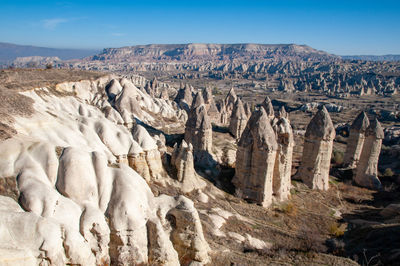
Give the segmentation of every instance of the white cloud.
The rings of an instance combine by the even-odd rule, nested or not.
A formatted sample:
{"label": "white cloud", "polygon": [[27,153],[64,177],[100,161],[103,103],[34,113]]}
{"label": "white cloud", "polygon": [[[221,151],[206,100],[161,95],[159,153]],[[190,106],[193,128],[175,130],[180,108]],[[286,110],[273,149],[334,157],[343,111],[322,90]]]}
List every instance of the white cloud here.
{"label": "white cloud", "polygon": [[49,30],[54,30],[59,24],[68,22],[68,19],[60,18],[55,18],[53,19],[48,19],[42,20],[43,26],[45,28]]}

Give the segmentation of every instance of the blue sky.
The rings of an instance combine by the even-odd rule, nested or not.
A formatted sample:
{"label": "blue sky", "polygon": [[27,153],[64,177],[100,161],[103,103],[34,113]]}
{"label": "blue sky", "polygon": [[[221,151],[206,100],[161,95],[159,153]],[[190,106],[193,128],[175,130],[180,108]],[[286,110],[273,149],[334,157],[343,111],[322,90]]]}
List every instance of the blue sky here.
{"label": "blue sky", "polygon": [[341,55],[352,54],[400,54],[400,0],[393,1],[379,0],[353,0],[341,1],[321,0],[317,1],[287,0],[259,0],[237,1],[232,0],[176,1],[172,0],[158,1],[149,0],[145,1],[101,1],[67,1],[0,0],[0,41],[21,44],[26,44],[49,47],[76,48],[94,48],[117,47],[140,44],[159,43],[189,43],[193,42],[210,43],[290,43],[305,44],[318,49]]}

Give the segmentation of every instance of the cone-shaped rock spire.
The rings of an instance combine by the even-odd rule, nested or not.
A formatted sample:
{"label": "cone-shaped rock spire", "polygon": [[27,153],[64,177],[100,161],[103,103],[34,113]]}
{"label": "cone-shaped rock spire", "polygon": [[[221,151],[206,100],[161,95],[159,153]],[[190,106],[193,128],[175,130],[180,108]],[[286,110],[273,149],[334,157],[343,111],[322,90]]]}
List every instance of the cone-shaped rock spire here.
{"label": "cone-shaped rock spire", "polygon": [[293,133],[292,128],[288,119],[282,117],[278,121],[274,128],[277,136],[278,150],[277,149],[276,159],[274,167],[273,184],[273,192],[274,198],[278,201],[282,201],[287,200],[290,194],[292,162],[292,158],[294,143]]}
{"label": "cone-shaped rock spire", "polygon": [[369,120],[365,112],[363,110],[356,118],[353,122],[350,128],[350,134],[347,142],[347,146],[344,158],[344,164],[352,168],[358,167],[357,166],[362,150],[365,139],[365,132],[369,125]]}
{"label": "cone-shaped rock spire", "polygon": [[306,185],[313,189],[327,190],[329,187],[329,177],[330,163],[333,145],[333,141],[335,137],[335,129],[328,112],[325,107],[322,107],[311,120],[306,129],[302,160],[298,175]]}
{"label": "cone-shaped rock spire", "polygon": [[381,149],[382,141],[384,137],[384,132],[378,120],[374,119],[371,123],[367,129],[365,133],[365,139],[360,158],[356,171],[356,174],[353,180],[358,184],[362,186],[374,189],[378,189],[382,186],[378,178],[378,161]]}
{"label": "cone-shaped rock spire", "polygon": [[241,100],[238,98],[233,109],[232,114],[230,121],[229,130],[232,135],[237,139],[240,139],[242,133],[246,126],[247,122],[247,117]]}
{"label": "cone-shaped rock spire", "polygon": [[189,111],[191,105],[193,100],[192,91],[191,87],[189,85],[185,84],[186,85],[182,88],[180,88],[174,100],[181,108],[187,111]]}
{"label": "cone-shaped rock spire", "polygon": [[198,92],[195,97],[191,108],[188,115],[188,119],[186,123],[185,134],[184,138],[186,142],[192,144],[195,157],[201,153],[206,152],[211,153],[212,143],[212,127],[211,122],[207,113],[203,98],[201,92]]}
{"label": "cone-shaped rock spire", "polygon": [[272,201],[272,182],[277,146],[275,134],[270,124],[270,121],[264,109],[260,108],[259,110],[255,110],[249,120],[238,144],[238,148],[236,156],[236,173],[233,182],[235,185],[237,195],[252,202],[255,202],[265,207],[269,206]]}
{"label": "cone-shaped rock spire", "polygon": [[273,119],[274,117],[274,111],[272,103],[269,97],[267,95],[262,104],[262,106],[265,110],[267,115],[270,119]]}
{"label": "cone-shaped rock spire", "polygon": [[220,114],[217,107],[213,97],[212,92],[210,87],[206,87],[203,91],[203,94],[204,102],[206,106],[207,112],[211,120],[211,121],[216,122],[218,123],[219,121]]}

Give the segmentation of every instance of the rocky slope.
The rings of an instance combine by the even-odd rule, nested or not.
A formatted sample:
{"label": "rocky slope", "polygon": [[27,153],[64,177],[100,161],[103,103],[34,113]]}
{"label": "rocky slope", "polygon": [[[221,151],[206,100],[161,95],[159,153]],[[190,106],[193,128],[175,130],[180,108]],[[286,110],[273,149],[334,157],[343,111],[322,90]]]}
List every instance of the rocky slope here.
{"label": "rocky slope", "polygon": [[[172,197],[165,195],[154,196],[148,184],[154,182],[161,184],[177,182],[167,177],[156,141],[138,122],[154,125],[155,118],[151,114],[160,113],[158,120],[166,119],[185,122],[185,116],[180,117],[179,112],[170,101],[154,99],[134,86],[132,80],[110,75],[95,79],[59,83],[53,87],[39,87],[31,89],[2,88],[9,96],[20,97],[26,112],[17,112],[13,106],[6,106],[10,119],[2,119],[2,124],[9,130],[2,135],[4,140],[0,143],[0,173],[1,181],[7,180],[7,185],[0,188],[1,223],[0,238],[0,265],[50,264],[54,265],[77,264],[81,265],[140,264],[176,265],[180,263],[187,264],[193,261],[203,264],[208,262],[208,245],[204,238],[198,214],[191,200],[183,196]],[[106,89],[112,82],[120,91],[116,94],[114,103]],[[150,176],[146,179],[137,173],[147,168]]]}
{"label": "rocky slope", "polygon": [[[379,262],[388,263],[397,261],[399,257],[394,239],[386,248],[377,241],[362,242],[371,234],[380,234],[379,227],[394,231],[393,236],[398,235],[397,186],[377,173],[380,145],[370,145],[382,141],[383,133],[368,135],[367,152],[361,156],[368,167],[364,174],[374,174],[387,190],[378,192],[352,185],[344,179],[349,174],[330,158],[330,152],[324,151],[310,157],[311,165],[317,165],[323,152],[326,158],[323,169],[334,176],[325,175],[328,191],[317,190],[295,180],[292,176],[299,150],[303,145],[303,133],[292,129],[289,118],[294,111],[276,110],[275,101],[267,98],[253,111],[246,103],[240,112],[251,118],[239,139],[228,134],[229,120],[246,117],[237,115],[241,95],[232,88],[224,100],[215,103],[209,89],[199,90],[187,84],[178,89],[155,79],[149,80],[137,75],[120,76],[102,73],[47,69],[35,70],[0,70],[1,88],[0,119],[0,265],[11,265],[210,265],[320,264],[329,265],[353,265],[375,260],[380,252]],[[335,150],[344,146],[333,140],[335,129],[326,109],[322,108],[313,119],[304,119],[313,134],[305,132],[305,137],[317,146],[322,133],[329,135]],[[373,219],[359,210],[373,209]],[[245,189],[241,194],[240,183]],[[235,168],[238,174],[233,180]],[[372,225],[368,221],[377,218]],[[247,201],[259,202],[260,206]]]}

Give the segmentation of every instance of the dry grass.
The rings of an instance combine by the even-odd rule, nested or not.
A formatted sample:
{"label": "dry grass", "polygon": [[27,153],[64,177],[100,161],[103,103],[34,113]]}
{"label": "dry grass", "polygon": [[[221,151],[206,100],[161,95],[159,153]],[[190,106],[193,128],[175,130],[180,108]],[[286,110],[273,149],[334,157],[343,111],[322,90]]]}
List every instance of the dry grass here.
{"label": "dry grass", "polygon": [[78,70],[60,69],[5,69],[0,71],[0,84],[6,88],[10,90],[17,90],[19,91],[42,87],[50,87],[54,86],[59,83],[64,82],[68,82],[84,80],[94,80],[101,77],[107,73],[99,72]]}

